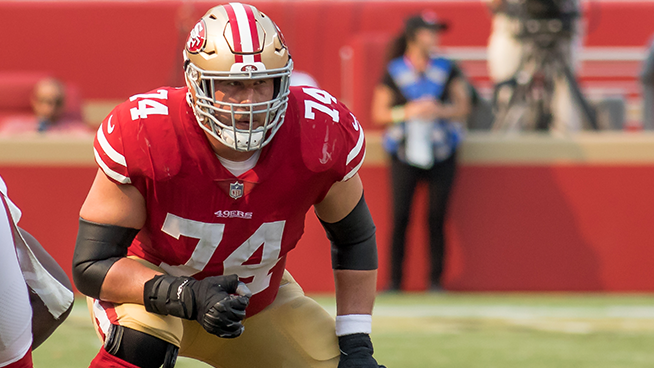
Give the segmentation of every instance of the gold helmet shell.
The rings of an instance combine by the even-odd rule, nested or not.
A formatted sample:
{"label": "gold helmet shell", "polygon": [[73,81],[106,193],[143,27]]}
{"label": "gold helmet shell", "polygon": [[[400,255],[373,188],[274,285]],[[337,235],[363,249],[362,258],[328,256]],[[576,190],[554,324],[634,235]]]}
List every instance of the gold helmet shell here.
{"label": "gold helmet shell", "polygon": [[[238,151],[250,151],[258,149],[268,144],[283,122],[288,101],[290,77],[293,64],[281,31],[271,19],[253,6],[239,3],[230,3],[211,8],[196,24],[190,33],[184,50],[186,83],[189,88],[189,102],[201,127],[220,142]],[[275,85],[275,91],[273,99],[264,102],[235,104],[214,100],[215,82],[225,80],[248,80],[272,78]],[[235,111],[250,111],[250,129],[237,129],[234,120]],[[254,114],[266,114],[265,125],[258,127],[253,126]],[[222,121],[217,118],[218,113],[232,116],[232,121]]]}

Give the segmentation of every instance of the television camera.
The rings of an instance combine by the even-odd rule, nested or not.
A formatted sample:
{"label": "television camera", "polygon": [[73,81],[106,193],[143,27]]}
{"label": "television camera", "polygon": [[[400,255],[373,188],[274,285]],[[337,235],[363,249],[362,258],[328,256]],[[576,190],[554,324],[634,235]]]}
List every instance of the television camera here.
{"label": "television camera", "polygon": [[[576,0],[505,0],[504,11],[511,20],[513,36],[521,43],[523,51],[518,69],[509,81],[498,84],[495,91],[494,104],[496,111],[493,130],[514,130],[520,127],[525,130],[548,130],[552,122],[552,106],[555,82],[560,77],[565,78],[575,100],[592,129],[598,129],[596,114],[583,95],[572,71],[570,51],[580,14]],[[505,87],[510,87],[509,97],[499,100],[498,94]]]}

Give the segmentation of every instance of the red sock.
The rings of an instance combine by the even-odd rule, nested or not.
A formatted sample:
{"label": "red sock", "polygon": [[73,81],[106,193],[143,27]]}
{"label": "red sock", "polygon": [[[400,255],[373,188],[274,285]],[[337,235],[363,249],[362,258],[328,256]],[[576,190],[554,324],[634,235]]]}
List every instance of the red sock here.
{"label": "red sock", "polygon": [[4,367],[7,368],[33,368],[32,353],[31,347],[24,356],[19,360]]}
{"label": "red sock", "polygon": [[110,354],[102,347],[99,352],[91,363],[89,368],[139,368],[139,367],[123,360]]}

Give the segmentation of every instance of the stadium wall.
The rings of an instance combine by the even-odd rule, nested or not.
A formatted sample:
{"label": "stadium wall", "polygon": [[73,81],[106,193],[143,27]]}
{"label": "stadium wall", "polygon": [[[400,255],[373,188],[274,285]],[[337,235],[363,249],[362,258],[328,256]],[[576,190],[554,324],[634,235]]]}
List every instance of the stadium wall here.
{"label": "stadium wall", "polygon": [[[448,255],[445,286],[452,290],[654,291],[654,281],[649,274],[654,264],[653,237],[650,229],[654,214],[654,195],[650,187],[654,177],[654,136],[643,133],[636,135],[585,135],[573,138],[533,137],[497,137],[472,134],[465,143],[447,225]],[[51,73],[76,86],[84,100],[85,117],[96,125],[114,105],[130,96],[163,85],[183,85],[180,53],[188,31],[198,17],[217,2],[172,0],[152,1],[0,1],[0,45],[9,57],[0,58],[0,73]],[[385,44],[402,28],[403,18],[427,8],[435,11],[452,25],[441,41],[462,63],[464,70],[478,86],[488,86],[485,62],[485,47],[490,30],[490,15],[482,1],[256,1],[250,1],[277,21],[290,45],[297,69],[312,73],[322,87],[350,105],[368,132],[368,157],[361,171],[368,201],[378,228],[380,255],[380,289],[388,279],[389,197],[386,162],[379,146],[379,133],[368,121],[371,89],[379,77]],[[21,225],[36,236],[69,272],[77,226],[78,212],[95,173],[90,142],[85,140],[0,139],[0,173],[8,183],[9,193],[25,213]],[[654,1],[583,0],[586,29],[581,76],[582,87],[596,86],[637,99],[640,93],[636,77],[652,30]],[[308,292],[332,291],[328,244],[314,215],[308,214],[305,235],[287,264]],[[424,290],[426,276],[423,191],[419,191],[409,237],[407,289]],[[307,268],[306,258],[316,262]]]}
{"label": "stadium wall", "polygon": [[[462,147],[461,162],[446,227],[448,244],[444,286],[452,291],[654,291],[654,279],[650,277],[654,264],[654,236],[650,228],[654,215],[654,134],[601,133],[557,139],[547,135],[511,137],[472,133]],[[92,154],[91,141],[83,139],[0,139],[0,173],[8,184],[10,198],[24,211],[20,225],[33,234],[66,270],[70,272],[79,210],[96,172]],[[385,157],[381,151],[379,134],[368,133],[367,161],[360,171],[366,191],[366,197],[378,230],[377,235],[380,257],[379,289],[384,288],[388,279],[390,212],[388,175]],[[304,236],[289,258],[288,267],[307,292],[333,291],[329,244],[315,216],[309,213]],[[409,232],[406,289],[423,290],[426,286],[425,192],[423,187],[418,193]]]}

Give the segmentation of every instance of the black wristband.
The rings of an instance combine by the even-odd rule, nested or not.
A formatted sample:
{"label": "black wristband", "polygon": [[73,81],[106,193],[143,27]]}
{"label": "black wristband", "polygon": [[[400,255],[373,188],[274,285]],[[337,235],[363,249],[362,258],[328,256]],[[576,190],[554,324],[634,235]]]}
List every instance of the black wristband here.
{"label": "black wristband", "polygon": [[190,285],[198,281],[188,277],[178,277],[167,275],[158,275],[153,278],[144,284],[143,300],[146,311],[162,315],[171,315],[182,318],[192,320],[196,318],[196,303],[194,293]]}

